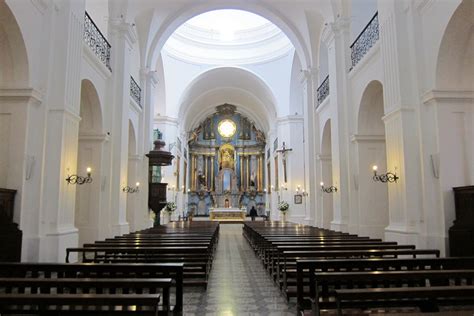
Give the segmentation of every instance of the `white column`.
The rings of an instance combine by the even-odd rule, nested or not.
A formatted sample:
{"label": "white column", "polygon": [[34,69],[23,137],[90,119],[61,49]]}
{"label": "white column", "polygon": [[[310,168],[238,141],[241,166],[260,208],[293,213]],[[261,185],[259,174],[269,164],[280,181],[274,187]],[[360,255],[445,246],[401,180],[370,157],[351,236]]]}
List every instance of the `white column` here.
{"label": "white column", "polygon": [[38,257],[39,261],[64,261],[66,247],[78,246],[78,232],[74,225],[74,205],[76,189],[76,185],[68,185],[65,179],[68,174],[85,174],[85,170],[76,170],[78,138],[81,77],[80,73],[83,39],[83,25],[85,8],[84,1],[65,1],[49,7],[50,18],[44,31],[50,34],[50,44],[51,49],[47,52],[49,68],[45,101],[47,109],[46,115],[44,156],[41,198],[36,205],[40,220]]}
{"label": "white column", "polygon": [[314,225],[316,216],[316,190],[317,186],[316,177],[316,163],[314,158],[316,153],[314,140],[315,134],[315,112],[314,112],[316,101],[316,93],[315,84],[317,83],[318,71],[315,67],[307,70],[302,70],[301,82],[303,90],[304,128],[303,140],[304,144],[304,178],[302,185],[308,195],[305,197],[303,202],[305,209],[305,214],[304,223],[310,225]]}
{"label": "white column", "polygon": [[142,158],[138,167],[139,173],[137,176],[140,180],[141,185],[139,198],[138,210],[140,214],[139,218],[135,224],[137,230],[150,227],[148,200],[148,186],[149,162],[148,157],[144,156],[153,148],[153,131],[154,107],[157,90],[157,86],[159,83],[157,72],[146,69],[141,69],[140,76],[142,87],[142,101],[143,111],[141,117],[141,124],[143,136],[139,145],[138,151]]}
{"label": "white column", "polygon": [[384,100],[385,114],[384,118],[386,133],[387,161],[387,170],[396,173],[400,178],[397,183],[388,184],[389,196],[389,225],[386,229],[385,236],[387,240],[393,240],[403,243],[418,244],[419,225],[421,217],[420,210],[422,209],[421,180],[420,148],[418,124],[418,112],[419,100],[417,96],[418,88],[415,75],[416,69],[412,52],[414,31],[410,28],[412,15],[407,11],[406,3],[392,0],[379,1],[379,12],[381,51],[384,69]]}
{"label": "white column", "polygon": [[[303,204],[294,204],[294,198],[298,184],[304,189],[305,181],[305,169],[301,167],[305,164],[304,157],[305,146],[302,137],[304,126],[304,118],[301,116],[286,116],[278,119],[279,139],[279,149],[281,149],[284,141],[286,148],[292,148],[292,151],[286,152],[286,163],[287,181],[285,184],[283,161],[283,156],[280,152],[278,159],[280,175],[279,177],[281,198],[289,203],[290,207],[288,214],[288,220],[298,223],[306,223],[306,210],[305,206],[307,198],[303,198]],[[281,188],[282,184],[287,190]]]}
{"label": "white column", "polygon": [[111,131],[112,144],[111,159],[111,195],[111,213],[112,231],[114,235],[121,235],[129,231],[129,226],[126,220],[126,196],[122,194],[121,187],[123,183],[127,183],[128,153],[129,123],[130,91],[130,67],[131,51],[134,43],[137,39],[134,28],[131,24],[127,23],[121,18],[111,18],[109,28],[111,36],[110,42],[112,47],[111,62],[112,71],[111,96],[113,107],[113,119]]}
{"label": "white column", "polygon": [[333,114],[331,118],[332,152],[332,184],[338,187],[338,193],[333,195],[334,199],[334,219],[332,223],[332,229],[340,231],[348,231],[350,199],[349,166],[349,147],[347,113],[349,106],[347,73],[350,63],[349,59],[350,33],[350,20],[346,18],[339,18],[334,22],[329,24],[323,33],[322,38],[328,48],[330,99],[330,106]]}

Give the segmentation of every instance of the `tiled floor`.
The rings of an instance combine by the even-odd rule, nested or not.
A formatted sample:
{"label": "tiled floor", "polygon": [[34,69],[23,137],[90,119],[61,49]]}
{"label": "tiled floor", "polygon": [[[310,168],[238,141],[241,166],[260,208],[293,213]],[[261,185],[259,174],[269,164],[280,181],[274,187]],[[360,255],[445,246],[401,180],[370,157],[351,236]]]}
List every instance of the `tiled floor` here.
{"label": "tiled floor", "polygon": [[270,315],[279,316],[296,314],[294,304],[288,305],[283,297],[242,235],[242,224],[222,224],[220,228],[220,238],[210,277],[207,291],[200,289],[185,289],[184,298],[184,315],[221,315],[225,316],[244,315]]}

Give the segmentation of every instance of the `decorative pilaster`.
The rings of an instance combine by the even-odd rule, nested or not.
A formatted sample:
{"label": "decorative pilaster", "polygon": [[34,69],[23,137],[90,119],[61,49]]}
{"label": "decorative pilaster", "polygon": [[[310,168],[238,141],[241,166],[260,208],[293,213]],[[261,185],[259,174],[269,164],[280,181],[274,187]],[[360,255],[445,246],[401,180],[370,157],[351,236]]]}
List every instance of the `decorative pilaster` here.
{"label": "decorative pilaster", "polygon": [[111,98],[113,106],[113,124],[111,130],[112,139],[111,162],[111,200],[111,208],[112,231],[114,235],[121,235],[128,232],[129,228],[126,218],[126,196],[123,195],[120,189],[122,183],[127,183],[129,124],[130,84],[130,67],[131,53],[133,46],[137,38],[134,28],[131,24],[127,23],[121,18],[116,18],[109,21],[109,28],[111,37],[110,41],[113,48],[111,57],[113,70],[111,88]]}
{"label": "decorative pilaster", "polygon": [[316,216],[315,212],[316,200],[316,196],[314,193],[316,189],[316,183],[315,179],[316,175],[315,160],[314,162],[315,150],[314,138],[315,130],[315,114],[314,110],[317,105],[316,94],[318,73],[319,73],[317,68],[312,68],[301,71],[300,81],[303,89],[303,96],[304,106],[303,104],[304,130],[303,138],[304,152],[303,156],[304,162],[304,178],[302,184],[294,184],[303,186],[308,195],[305,199],[304,208],[305,206],[305,224],[314,225]]}
{"label": "decorative pilaster", "polygon": [[[419,104],[418,89],[416,78],[416,61],[411,49],[415,33],[412,29],[413,9],[403,1],[389,0],[379,4],[380,41],[382,58],[384,69],[384,101],[385,115],[383,119],[385,123],[387,156],[387,169],[397,173],[400,178],[398,182],[388,186],[389,206],[389,225],[386,229],[385,237],[390,240],[420,245],[419,235],[421,216],[420,211],[423,205],[422,196],[416,188],[422,188],[420,169],[422,170],[420,155],[419,129],[414,127],[419,125],[419,120],[416,109]],[[413,71],[406,71],[406,67],[410,67]]]}
{"label": "decorative pilaster", "polygon": [[44,99],[47,103],[46,121],[45,125],[46,133],[42,136],[46,140],[44,152],[42,187],[41,196],[37,201],[36,211],[40,213],[39,232],[39,249],[34,250],[38,257],[32,259],[42,261],[62,261],[67,247],[78,246],[78,233],[74,221],[76,186],[68,185],[65,179],[67,175],[76,173],[77,163],[81,78],[81,65],[83,38],[83,27],[85,7],[83,1],[71,1],[48,7],[50,20],[45,25],[45,30],[49,35],[51,49],[42,53],[50,57],[44,61],[50,63],[48,70],[49,76],[44,86],[48,87],[47,95]]}
{"label": "decorative pilaster", "polygon": [[350,51],[348,48],[350,45],[350,19],[345,17],[338,17],[335,22],[329,23],[323,31],[322,39],[326,44],[328,50],[330,98],[330,106],[335,114],[331,119],[332,163],[332,183],[338,183],[339,188],[333,199],[334,217],[330,228],[341,231],[348,231],[350,200],[350,185],[349,180],[350,168],[349,159],[348,118],[349,101],[348,88],[348,78],[347,74],[350,67]]}

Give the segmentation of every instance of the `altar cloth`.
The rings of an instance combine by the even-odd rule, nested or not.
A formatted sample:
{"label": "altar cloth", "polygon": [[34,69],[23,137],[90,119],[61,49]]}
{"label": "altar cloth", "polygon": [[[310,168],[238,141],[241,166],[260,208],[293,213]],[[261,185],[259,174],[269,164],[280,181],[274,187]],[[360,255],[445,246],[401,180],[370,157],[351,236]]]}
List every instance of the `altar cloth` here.
{"label": "altar cloth", "polygon": [[215,209],[210,209],[209,214],[209,219],[212,221],[244,221],[246,216],[246,212],[247,211],[236,208],[213,208]]}

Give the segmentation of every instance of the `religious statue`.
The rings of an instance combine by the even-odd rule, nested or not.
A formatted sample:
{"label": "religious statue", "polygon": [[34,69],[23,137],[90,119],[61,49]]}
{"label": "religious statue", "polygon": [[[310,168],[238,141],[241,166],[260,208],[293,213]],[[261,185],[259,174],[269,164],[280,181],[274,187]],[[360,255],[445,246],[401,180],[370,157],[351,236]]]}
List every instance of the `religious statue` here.
{"label": "religious statue", "polygon": [[199,185],[199,189],[202,190],[202,189],[206,190],[207,188],[206,179],[205,174],[204,176],[200,170],[199,173],[197,177]]}
{"label": "religious statue", "polygon": [[234,169],[234,150],[233,146],[229,144],[226,144],[221,147],[220,152],[220,169],[224,169],[226,168],[230,169]]}
{"label": "religious statue", "polygon": [[250,177],[250,186],[251,188],[255,188],[256,184],[255,183],[255,174],[253,171]]}
{"label": "religious statue", "polygon": [[189,144],[191,144],[197,141],[200,133],[201,133],[202,129],[202,125],[199,125],[197,128],[190,132],[188,143]]}
{"label": "religious statue", "polygon": [[254,130],[256,137],[256,141],[260,143],[265,143],[265,137],[264,133],[256,128],[254,124],[252,128]]}

